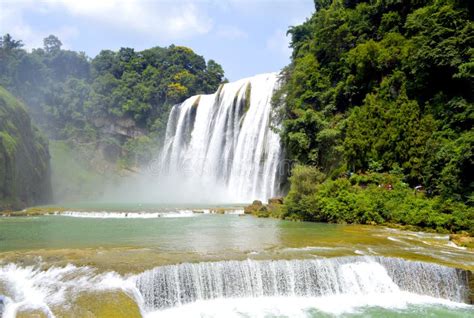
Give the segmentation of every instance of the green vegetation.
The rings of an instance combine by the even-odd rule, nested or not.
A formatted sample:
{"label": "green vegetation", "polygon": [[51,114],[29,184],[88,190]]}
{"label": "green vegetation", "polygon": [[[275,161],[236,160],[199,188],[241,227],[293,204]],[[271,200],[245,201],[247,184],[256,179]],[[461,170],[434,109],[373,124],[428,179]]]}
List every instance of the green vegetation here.
{"label": "green vegetation", "polygon": [[[112,174],[136,171],[136,167],[150,162],[165,132],[168,114],[172,106],[193,95],[214,92],[224,80],[222,67],[213,60],[207,61],[188,48],[172,45],[166,48],[156,47],[138,52],[131,48],[122,48],[117,51],[104,50],[91,60],[84,53],[61,49],[62,42],[52,34],[44,39],[44,47],[35,49],[29,52],[23,49],[23,43],[6,34],[0,41],[0,84],[27,105],[34,122],[52,141],[52,152],[53,186],[56,198],[78,199],[82,196],[94,198],[101,194],[100,186],[109,182]],[[6,154],[11,154],[16,146],[15,139],[4,133],[2,124],[0,128],[0,139]],[[43,162],[38,169],[42,170]]]}
{"label": "green vegetation", "polygon": [[[393,222],[449,231],[472,230],[473,182],[472,178],[474,138],[472,127],[474,115],[474,26],[472,22],[473,9],[469,2],[458,0],[383,0],[379,1],[315,0],[317,12],[302,25],[290,28],[293,49],[292,62],[282,73],[285,83],[275,97],[275,103],[281,103],[282,136],[289,158],[302,165],[312,166],[317,168],[296,167],[290,180],[291,190],[285,201],[285,217],[307,220],[335,222],[383,223]],[[354,180],[366,176],[383,179],[365,188]],[[427,191],[422,195],[415,195],[413,188],[420,185]],[[394,186],[390,191],[377,186],[388,181]]]}
{"label": "green vegetation", "polygon": [[104,49],[92,60],[82,52],[77,52],[61,49],[62,42],[52,34],[44,40],[44,48],[33,49],[31,54],[22,48],[22,42],[14,40],[7,34],[0,41],[0,83],[25,102],[31,111],[33,118],[50,138],[62,140],[71,140],[77,143],[94,143],[98,147],[104,144],[115,143],[118,147],[118,155],[113,159],[117,160],[122,154],[126,156],[131,146],[128,140],[136,138],[147,136],[152,139],[156,139],[162,135],[166,126],[167,116],[171,106],[182,101],[191,95],[214,92],[224,79],[222,67],[213,60],[206,61],[203,57],[196,54],[189,48],[171,45],[167,48],[156,47],[139,52],[131,48],[122,48],[116,52]]}
{"label": "green vegetation", "polygon": [[331,180],[319,183],[315,181],[324,177],[315,167],[297,166],[294,170],[291,179],[291,189],[284,203],[284,207],[279,216],[285,218],[309,221],[341,223],[384,224],[397,224],[413,226],[418,228],[431,229],[442,232],[452,232],[467,231],[474,235],[474,207],[468,207],[462,203],[451,200],[445,200],[440,197],[427,197],[425,192],[410,188],[402,179],[400,175],[384,173],[369,173],[361,175],[355,174],[350,177]]}
{"label": "green vegetation", "polygon": [[51,198],[51,188],[49,172],[49,155],[47,142],[32,125],[29,117],[23,105],[8,92],[4,88],[0,86],[0,210],[13,209],[20,209],[33,204],[39,204],[48,202]]}

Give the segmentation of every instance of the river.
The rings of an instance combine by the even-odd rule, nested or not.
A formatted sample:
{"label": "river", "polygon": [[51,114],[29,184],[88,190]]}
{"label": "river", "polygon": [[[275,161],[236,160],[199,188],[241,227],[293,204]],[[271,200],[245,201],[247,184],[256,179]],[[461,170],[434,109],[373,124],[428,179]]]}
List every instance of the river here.
{"label": "river", "polygon": [[58,215],[0,218],[0,292],[5,318],[41,312],[46,317],[84,316],[88,313],[100,317],[162,316],[219,317],[272,317],[369,316],[380,317],[404,315],[413,316],[425,315],[463,317],[473,316],[474,308],[466,304],[465,273],[453,268],[474,269],[474,252],[452,245],[447,235],[404,231],[374,226],[322,224],[258,218],[242,214],[240,208],[228,208],[225,214],[211,213],[213,208],[199,208],[127,210],[65,211]]}

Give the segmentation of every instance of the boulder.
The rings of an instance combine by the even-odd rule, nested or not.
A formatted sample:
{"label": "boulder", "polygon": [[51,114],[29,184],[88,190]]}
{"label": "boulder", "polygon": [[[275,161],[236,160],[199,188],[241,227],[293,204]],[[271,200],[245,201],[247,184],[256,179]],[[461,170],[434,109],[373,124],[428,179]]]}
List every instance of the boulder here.
{"label": "boulder", "polygon": [[266,207],[262,202],[258,200],[254,200],[252,204],[244,208],[244,213],[247,214],[255,214],[259,212],[264,212],[266,211]]}
{"label": "boulder", "polygon": [[271,205],[280,205],[284,203],[284,201],[283,197],[276,197],[268,199],[268,204]]}

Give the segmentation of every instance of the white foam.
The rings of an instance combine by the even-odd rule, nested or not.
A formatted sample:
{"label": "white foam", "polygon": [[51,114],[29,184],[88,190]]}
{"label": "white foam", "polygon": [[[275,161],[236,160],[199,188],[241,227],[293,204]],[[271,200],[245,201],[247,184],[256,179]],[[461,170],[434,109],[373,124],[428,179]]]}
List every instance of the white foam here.
{"label": "white foam", "polygon": [[16,316],[16,312],[20,309],[38,309],[45,313],[48,317],[55,317],[50,309],[51,305],[64,303],[71,299],[76,293],[93,290],[98,291],[120,289],[128,293],[137,298],[138,292],[135,287],[133,280],[124,278],[114,272],[109,272],[102,274],[97,274],[93,268],[87,267],[77,267],[70,264],[64,267],[54,267],[44,270],[37,266],[20,267],[14,264],[9,264],[4,266],[0,267],[0,281],[6,288],[7,293],[5,310],[3,314],[3,318],[12,318]]}
{"label": "white foam", "polygon": [[320,260],[258,261],[230,261],[162,266],[138,275],[122,276],[114,272],[98,273],[95,268],[70,265],[43,269],[39,266],[21,267],[12,263],[0,267],[0,281],[6,292],[6,298],[3,318],[14,318],[18,309],[28,308],[39,309],[49,317],[55,317],[50,309],[52,305],[69,303],[79,293],[89,291],[120,290],[131,296],[146,317],[220,317],[247,316],[258,317],[275,316],[304,317],[315,310],[336,315],[355,312],[362,308],[376,306],[391,309],[405,309],[409,304],[436,305],[465,309],[473,308],[453,301],[462,301],[460,278],[454,269],[428,263],[413,262],[397,259],[365,256],[337,258]]}
{"label": "white foam", "polygon": [[467,248],[465,247],[456,245],[454,242],[450,241],[449,240],[447,244],[446,245],[446,246],[462,250],[466,250]]}
{"label": "white foam", "polygon": [[56,215],[72,217],[81,218],[98,218],[109,219],[107,218],[118,219],[126,218],[133,219],[141,219],[164,218],[173,218],[188,217],[192,217],[196,216],[200,214],[205,214],[206,212],[202,212],[196,213],[191,210],[179,210],[177,211],[155,212],[148,212],[144,211],[136,212],[124,212],[102,211],[92,211],[88,212],[82,211],[64,211],[56,213]]}
{"label": "white foam", "polygon": [[391,236],[387,236],[387,239],[391,241],[400,243],[405,244],[409,244],[405,242],[404,241],[397,238]]}
{"label": "white foam", "polygon": [[153,311],[145,314],[145,318],[166,317],[314,317],[314,311],[335,315],[355,313],[362,313],[368,307],[380,307],[391,310],[404,310],[410,305],[437,306],[443,306],[454,310],[459,309],[470,309],[468,305],[453,302],[441,299],[404,292],[382,294],[360,295],[341,295],[317,297],[277,297],[237,298],[205,300],[164,310]]}
{"label": "white foam", "polygon": [[317,246],[308,246],[304,247],[286,248],[282,249],[283,252],[290,252],[309,251],[307,252],[316,251],[327,251],[343,249],[348,249],[345,247],[335,247]]}
{"label": "white foam", "polygon": [[[55,212],[54,215],[81,218],[89,218],[112,219],[143,219],[166,218],[179,218],[194,217],[205,214],[212,214],[217,213],[209,209],[185,209],[181,210],[177,209],[175,210],[161,211],[157,212],[147,211],[134,211],[130,212],[118,211],[67,211]],[[244,214],[243,209],[230,209],[224,211],[224,214]]]}

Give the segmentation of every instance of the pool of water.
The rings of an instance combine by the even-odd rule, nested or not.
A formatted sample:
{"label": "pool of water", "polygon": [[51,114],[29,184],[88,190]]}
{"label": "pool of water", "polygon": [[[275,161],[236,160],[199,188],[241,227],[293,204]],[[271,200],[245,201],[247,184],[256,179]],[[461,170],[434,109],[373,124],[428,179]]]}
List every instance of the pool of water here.
{"label": "pool of water", "polygon": [[[450,300],[403,291],[387,275],[387,269],[372,270],[374,260],[385,256],[474,270],[474,252],[451,244],[447,235],[404,231],[374,226],[328,224],[264,219],[241,214],[241,210],[227,207],[226,214],[213,214],[211,208],[202,206],[173,208],[142,207],[134,209],[111,207],[87,209],[83,206],[60,214],[34,217],[0,217],[0,295],[6,295],[6,317],[41,315],[61,317],[86,315],[100,317],[330,317],[338,316],[351,317],[416,317],[421,316],[444,317],[472,317],[474,313],[472,306]],[[227,260],[288,260],[288,264],[294,264],[295,260],[319,261],[344,259],[353,256],[354,271],[348,274],[338,265],[334,265],[335,287],[343,281],[347,284],[357,286],[353,291],[342,291],[333,295],[300,298],[299,293],[268,297],[246,297],[256,287],[238,297],[208,299],[204,296],[197,301],[158,309],[148,308],[134,277],[166,265],[172,265],[168,276],[174,279],[173,272],[183,263],[199,264],[197,271],[209,267],[208,262],[219,264]],[[147,288],[165,290],[170,278],[150,282]],[[381,290],[373,289],[370,277],[380,275]],[[245,282],[245,270],[227,274],[237,275]],[[185,281],[190,273],[184,270],[180,279]],[[295,274],[298,281],[305,282],[308,278]],[[201,274],[196,274],[195,281],[200,281]],[[446,270],[439,269],[440,278]],[[256,280],[250,279],[249,287]],[[221,279],[229,279],[224,273]],[[184,294],[188,285],[184,282]]]}
{"label": "pool of water", "polygon": [[57,266],[59,261],[93,265],[109,270],[129,271],[140,270],[159,265],[191,261],[202,261],[252,258],[257,259],[276,259],[309,258],[360,255],[375,255],[401,257],[408,259],[430,261],[453,266],[474,269],[474,252],[460,248],[450,243],[447,235],[401,231],[382,227],[353,225],[343,225],[303,222],[294,222],[272,219],[265,219],[239,215],[204,214],[191,212],[187,214],[178,214],[174,217],[134,218],[130,212],[127,217],[95,217],[47,216],[16,218],[0,218],[0,260],[4,262],[19,259],[23,261],[41,256],[45,262],[49,259]]}

